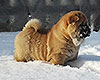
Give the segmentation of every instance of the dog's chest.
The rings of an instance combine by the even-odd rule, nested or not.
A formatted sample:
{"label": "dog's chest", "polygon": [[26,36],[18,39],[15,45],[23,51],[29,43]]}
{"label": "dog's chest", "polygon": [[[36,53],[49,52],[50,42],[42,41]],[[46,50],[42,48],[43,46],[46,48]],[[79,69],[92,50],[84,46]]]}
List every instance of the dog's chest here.
{"label": "dog's chest", "polygon": [[71,45],[67,45],[63,48],[62,49],[62,53],[66,55],[66,61],[72,60],[73,59],[77,56],[79,49],[79,47],[76,47]]}

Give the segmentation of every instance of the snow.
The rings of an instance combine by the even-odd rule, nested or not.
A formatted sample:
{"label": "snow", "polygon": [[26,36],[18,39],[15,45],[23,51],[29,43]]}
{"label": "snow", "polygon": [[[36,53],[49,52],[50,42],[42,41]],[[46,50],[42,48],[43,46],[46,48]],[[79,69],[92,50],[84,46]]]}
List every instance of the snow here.
{"label": "snow", "polygon": [[15,36],[20,32],[1,32],[0,35],[0,80],[100,80],[100,32],[97,33],[93,32],[92,33],[90,37],[86,39],[86,40],[81,47],[79,53],[78,59],[76,61],[70,62],[66,66],[54,65],[40,61],[35,61],[31,62],[31,61],[26,63],[22,62],[17,62],[13,59],[14,41]]}

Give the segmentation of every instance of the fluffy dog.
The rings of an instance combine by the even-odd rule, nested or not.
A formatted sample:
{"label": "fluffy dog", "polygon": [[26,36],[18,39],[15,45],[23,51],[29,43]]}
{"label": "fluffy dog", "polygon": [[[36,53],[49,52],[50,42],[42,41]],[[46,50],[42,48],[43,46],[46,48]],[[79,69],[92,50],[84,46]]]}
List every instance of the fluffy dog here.
{"label": "fluffy dog", "polygon": [[65,62],[68,61],[77,59],[78,53],[80,46],[86,37],[90,35],[91,31],[90,27],[88,25],[88,21],[86,17],[82,12],[78,11],[71,11],[63,16],[57,24],[56,24],[49,30],[43,28],[39,20],[37,19],[33,19],[28,22],[27,23],[22,31],[16,36],[15,41],[15,54],[14,56],[15,60],[19,62],[19,61],[28,62],[26,61],[40,60],[54,64],[64,65]]}

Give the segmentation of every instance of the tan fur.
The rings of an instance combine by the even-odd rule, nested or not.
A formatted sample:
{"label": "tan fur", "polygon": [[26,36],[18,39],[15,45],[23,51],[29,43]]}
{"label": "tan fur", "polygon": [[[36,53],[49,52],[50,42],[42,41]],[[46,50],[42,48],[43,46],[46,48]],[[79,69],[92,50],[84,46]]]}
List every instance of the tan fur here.
{"label": "tan fur", "polygon": [[[37,23],[37,19],[36,22],[33,20],[29,21],[25,26],[25,29],[18,34],[15,39],[15,53],[14,58],[15,56],[16,61],[24,61],[39,60],[45,61],[53,64],[57,64],[64,65],[64,62],[71,60],[73,60],[77,59],[77,57],[80,45],[76,46],[73,42],[73,40],[72,33],[75,32],[75,31],[79,25],[80,24],[84,21],[84,23],[88,23],[87,20],[87,19],[83,13],[79,11],[74,11],[70,12],[63,16],[58,23],[53,26],[51,30],[47,31],[46,29],[41,28],[40,22]],[[44,31],[43,30],[47,32],[43,33],[42,32]],[[76,15],[77,13],[77,17]],[[76,35],[75,33],[74,35]]]}
{"label": "tan fur", "polygon": [[32,28],[32,26],[35,30],[35,32],[41,28],[42,26],[39,20],[37,19],[31,19],[31,20],[27,22],[27,23],[23,29],[24,32],[25,29]]}

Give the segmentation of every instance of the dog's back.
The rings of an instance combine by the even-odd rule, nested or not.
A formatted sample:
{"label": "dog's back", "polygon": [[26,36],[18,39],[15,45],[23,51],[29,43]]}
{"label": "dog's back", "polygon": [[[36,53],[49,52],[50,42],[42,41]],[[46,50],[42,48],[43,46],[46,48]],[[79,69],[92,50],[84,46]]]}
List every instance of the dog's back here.
{"label": "dog's back", "polygon": [[16,61],[26,61],[26,62],[31,60],[35,60],[33,59],[38,60],[45,60],[45,56],[44,55],[46,54],[40,54],[42,53],[46,53],[46,50],[45,49],[43,50],[40,48],[46,48],[46,38],[47,36],[46,35],[47,31],[44,31],[46,32],[42,34],[41,32],[44,32],[41,30],[44,30],[41,25],[40,21],[37,19],[33,19],[29,21],[28,21],[24,28],[23,27],[23,31],[22,31],[16,36],[15,41],[15,53],[14,58],[15,56]]}

